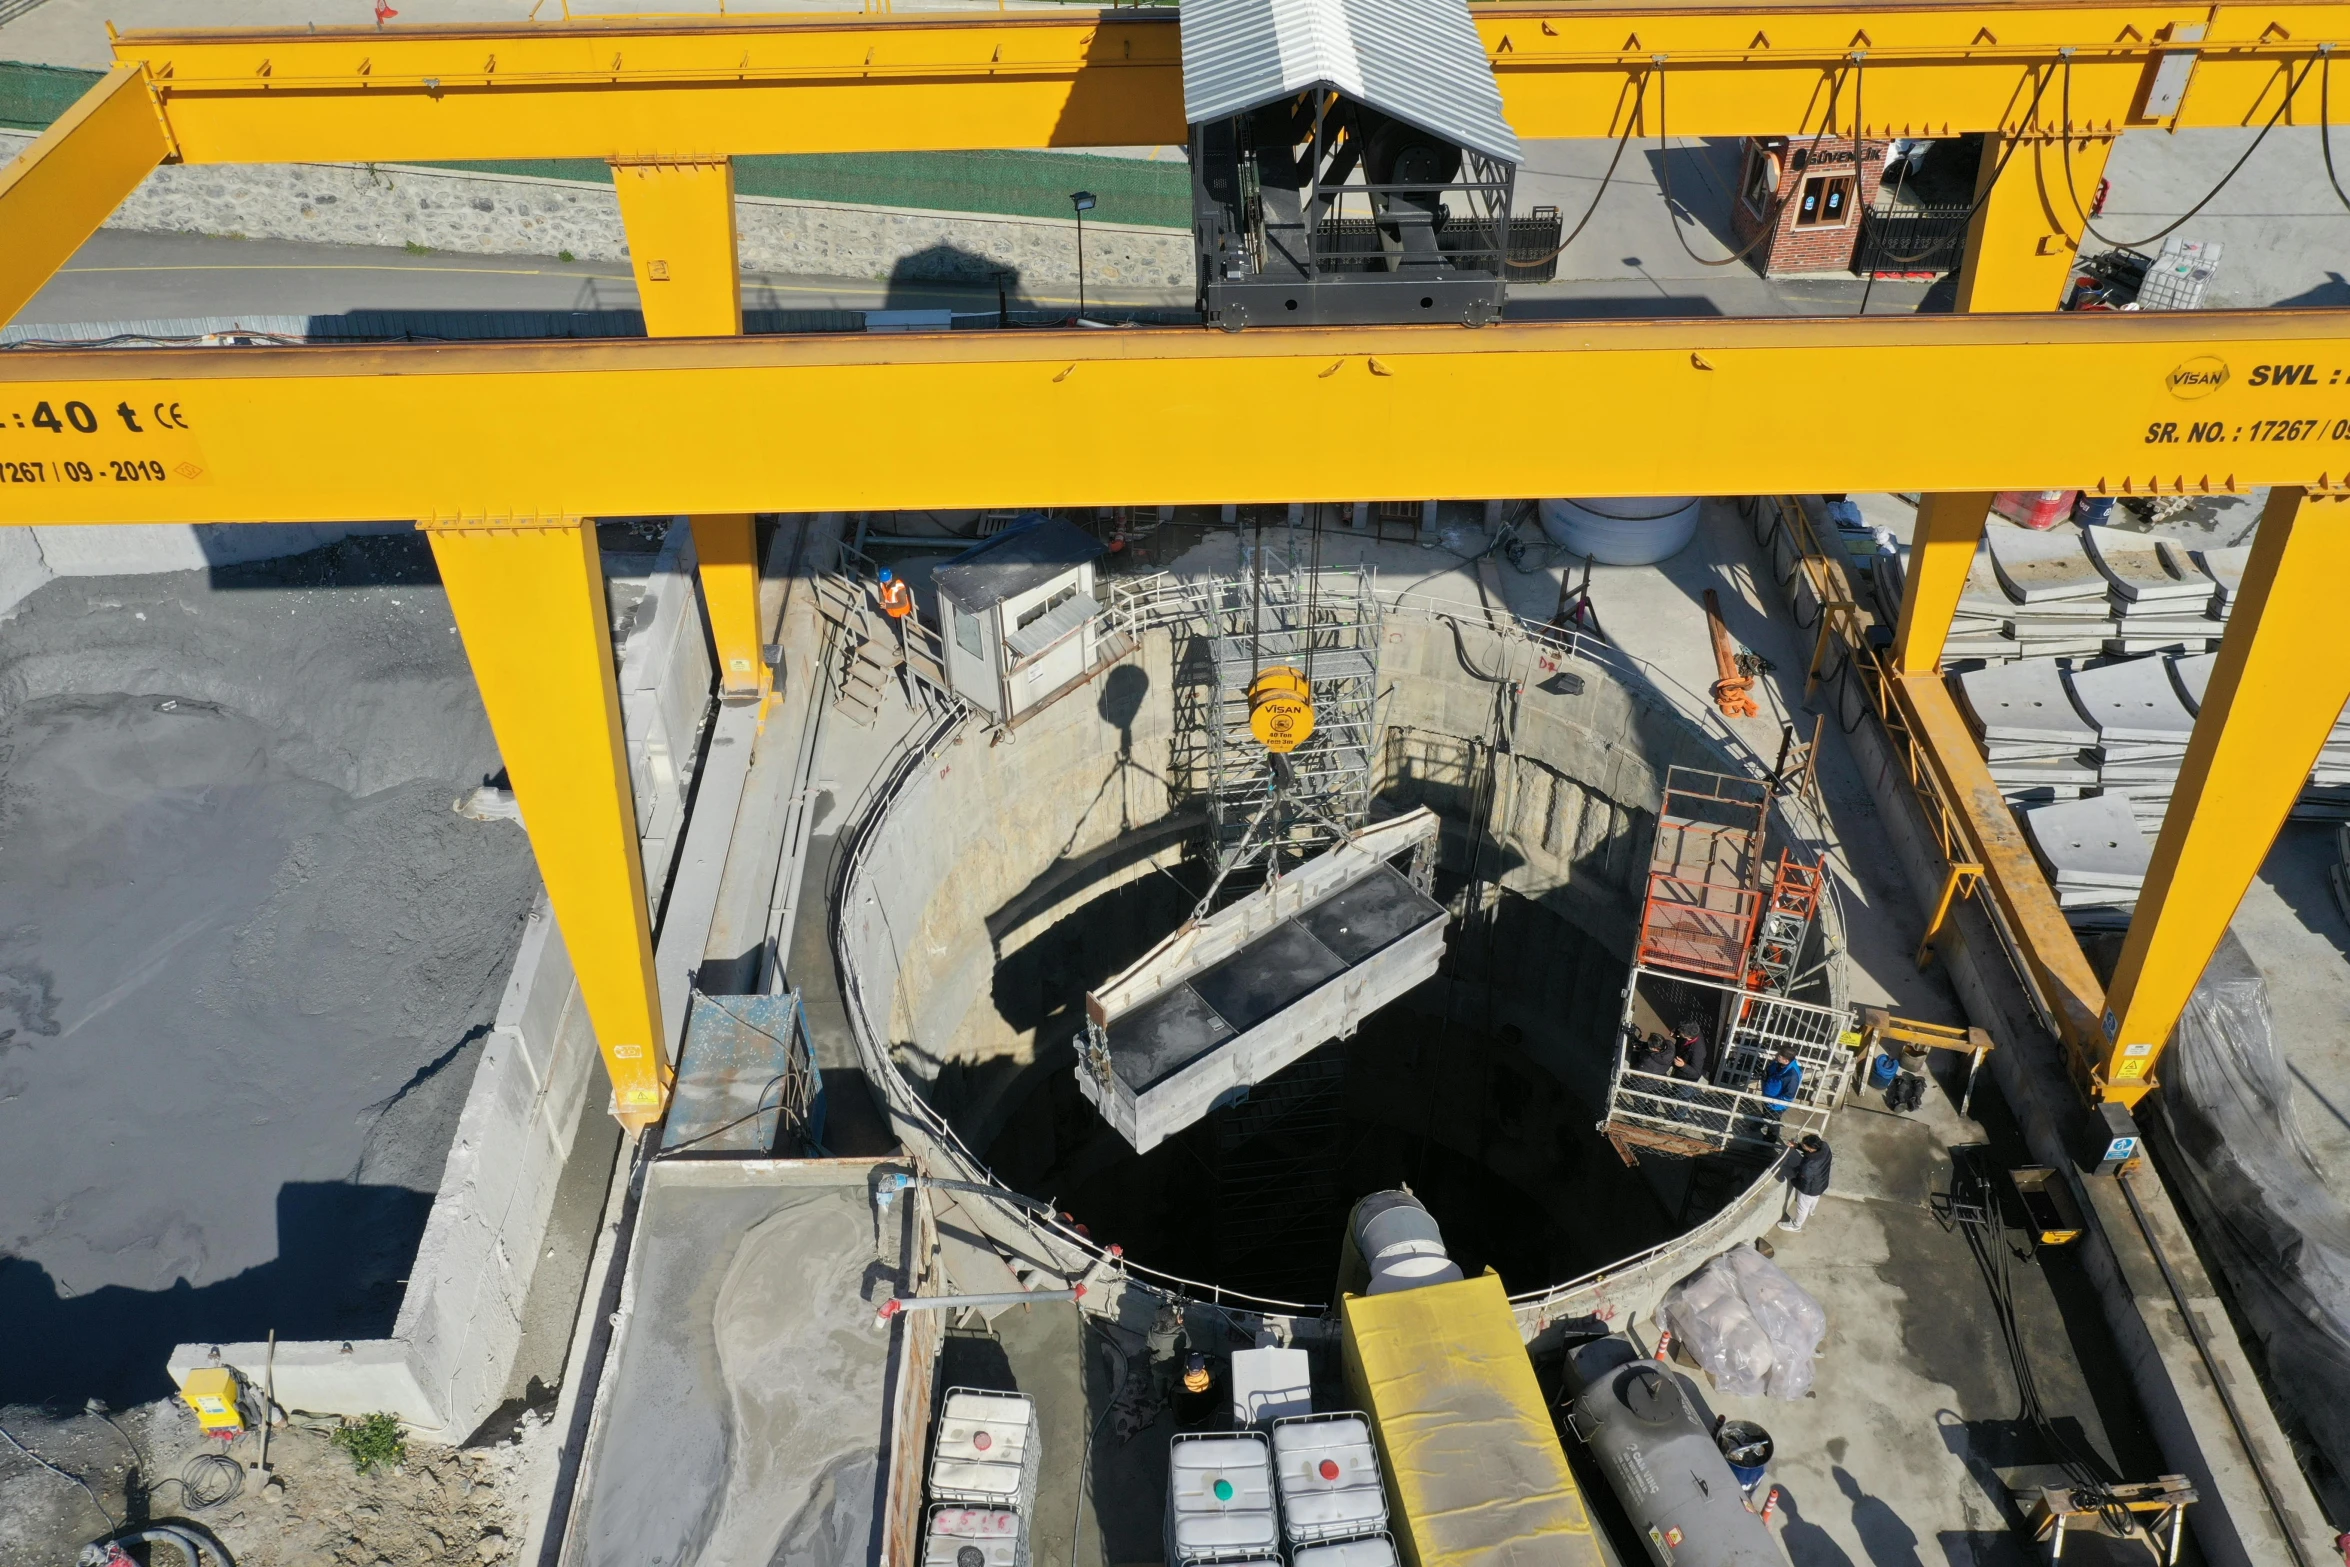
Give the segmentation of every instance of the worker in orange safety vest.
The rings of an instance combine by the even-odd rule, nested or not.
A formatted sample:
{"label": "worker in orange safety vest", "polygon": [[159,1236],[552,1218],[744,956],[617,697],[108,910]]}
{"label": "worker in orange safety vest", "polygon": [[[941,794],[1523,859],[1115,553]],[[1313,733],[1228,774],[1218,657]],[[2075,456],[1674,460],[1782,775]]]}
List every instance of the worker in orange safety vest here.
{"label": "worker in orange safety vest", "polygon": [[908,585],[897,578],[892,570],[884,568],[879,571],[879,601],[882,609],[894,620],[902,620],[912,613],[914,606],[912,593]]}

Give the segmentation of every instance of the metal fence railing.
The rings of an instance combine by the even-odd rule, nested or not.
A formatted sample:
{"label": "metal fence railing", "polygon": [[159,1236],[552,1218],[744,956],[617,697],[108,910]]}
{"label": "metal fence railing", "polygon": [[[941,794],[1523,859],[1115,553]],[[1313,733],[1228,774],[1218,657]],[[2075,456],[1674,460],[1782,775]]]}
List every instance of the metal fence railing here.
{"label": "metal fence railing", "polygon": [[1752,1090],[1619,1068],[1611,1088],[1609,1126],[1639,1126],[1676,1138],[1721,1147],[1769,1148],[1813,1132],[1824,1132],[1831,1114],[1828,1106],[1803,1102],[1774,1100]]}
{"label": "metal fence railing", "polygon": [[1863,211],[1852,268],[1854,274],[1945,272],[1955,271],[1963,259],[1967,230],[1975,209],[1967,205],[1875,208]]}
{"label": "metal fence railing", "polygon": [[[837,923],[831,935],[847,1016],[862,1061],[902,1134],[912,1134],[925,1166],[985,1184],[1000,1184],[990,1169],[901,1071],[874,1018],[887,1013],[887,998],[869,992],[887,979],[867,974],[847,930]],[[1115,1274],[1131,1288],[1190,1300],[1214,1309],[1307,1319],[1324,1307],[1271,1300],[1139,1265],[1012,1196],[1007,1187],[1004,1199],[986,1204],[988,1230],[1014,1230],[1072,1278],[1094,1268]],[[1662,1133],[1697,1140],[1701,1130],[1718,1125],[1724,1139],[1768,1140],[1762,1128],[1775,1120],[1782,1137],[1824,1127],[1829,1108],[1806,1099],[1782,1109],[1743,1087],[1698,1084],[1694,1099],[1680,1096],[1691,1084],[1633,1073],[1627,1117]],[[875,854],[901,804],[911,810],[929,762],[954,736],[965,716],[949,713],[907,734],[849,813],[846,844],[828,885],[830,907],[851,910],[865,903]],[[1713,714],[1710,706],[1664,671],[1585,632],[1512,619],[1504,634],[1522,637],[1535,659],[1584,661],[1620,680],[1643,686],[1713,743],[1737,771],[1759,781],[1771,777],[1771,766]],[[1751,1192],[1704,1225],[1589,1275],[1512,1298],[1523,1328],[1611,1278],[1714,1249],[1745,1217],[1757,1198]],[[1192,591],[1181,579],[1153,573],[1112,582],[1111,614],[1132,635],[1182,623],[1197,614]],[[1496,629],[1484,609],[1419,591],[1376,591],[1383,605],[1449,622],[1466,634],[1493,634]],[[1813,852],[1831,854],[1823,822],[1807,799],[1791,794],[1774,797],[1769,809],[1775,830]],[[1822,905],[1823,936],[1829,952],[1841,952],[1843,924],[1831,882]],[[1845,987],[1835,964],[1820,966],[1829,1008],[1842,1009]]]}

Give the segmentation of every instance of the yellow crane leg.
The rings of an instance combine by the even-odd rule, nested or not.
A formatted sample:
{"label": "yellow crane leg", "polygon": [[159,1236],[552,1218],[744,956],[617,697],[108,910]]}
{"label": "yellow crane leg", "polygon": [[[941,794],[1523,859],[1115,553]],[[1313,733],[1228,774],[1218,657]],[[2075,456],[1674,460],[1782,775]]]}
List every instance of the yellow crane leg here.
{"label": "yellow crane leg", "polygon": [[694,516],[691,521],[700,577],[724,693],[729,696],[764,695],[772,677],[763,652],[758,598],[759,572],[756,556],[754,517],[749,513]]}
{"label": "yellow crane leg", "polygon": [[142,63],[118,65],[10,163],[0,169],[0,325],[12,319],[121,203],[174,150]]}
{"label": "yellow crane leg", "polygon": [[[1985,137],[1976,195],[1981,204],[1969,226],[1965,266],[1960,275],[1956,308],[1968,312],[2042,312],[2057,309],[2083,232],[2087,206],[2092,203],[2113,145],[2113,137],[2067,138],[1999,134]],[[2042,102],[2042,118],[2053,118],[2054,103]]]}
{"label": "yellow crane leg", "polygon": [[1933,674],[1938,670],[1956,607],[1964,591],[1972,558],[1984,533],[1992,492],[1935,492],[1921,495],[1904,583],[1894,650],[1894,667],[1901,674]]}
{"label": "yellow crane leg", "polygon": [[625,749],[604,580],[593,523],[578,518],[497,522],[427,520],[423,522],[611,1081],[614,1114],[634,1131],[659,1118],[672,1082],[661,1029],[650,916]]}
{"label": "yellow crane leg", "polygon": [[[648,335],[656,337],[735,336],[741,333],[740,280],[731,160],[612,162],[613,173]],[[769,675],[761,651],[754,521],[749,513],[696,516],[691,521],[703,594],[724,689],[728,695],[763,695]]]}
{"label": "yellow crane leg", "polygon": [[734,184],[731,160],[721,158],[699,161],[612,161],[612,172],[648,334],[655,337],[732,336],[741,332],[739,271],[734,213]]}
{"label": "yellow crane leg", "polygon": [[[2091,203],[2112,145],[2111,137],[2055,141],[2039,135],[1986,136],[1976,188],[1977,211],[1970,225],[1958,285],[1957,309],[1970,313],[2055,311],[2083,231],[2085,215],[2071,197],[2077,189],[2082,203]],[[1989,494],[1942,494],[1922,496],[1897,632],[1896,667],[1905,674],[1936,670],[1988,511]],[[2039,118],[2054,118],[2053,88],[2045,88]],[[2019,384],[2008,395],[2025,395]]]}
{"label": "yellow crane leg", "polygon": [[2350,700],[2350,660],[2341,649],[2339,585],[2350,578],[2350,510],[2339,493],[2319,496],[2279,486],[2268,502],[2109,991],[2103,1025],[2107,1047],[2100,1096],[2132,1105],[2152,1087],[2151,1073],[2193,989],[2303,787],[2332,726]]}

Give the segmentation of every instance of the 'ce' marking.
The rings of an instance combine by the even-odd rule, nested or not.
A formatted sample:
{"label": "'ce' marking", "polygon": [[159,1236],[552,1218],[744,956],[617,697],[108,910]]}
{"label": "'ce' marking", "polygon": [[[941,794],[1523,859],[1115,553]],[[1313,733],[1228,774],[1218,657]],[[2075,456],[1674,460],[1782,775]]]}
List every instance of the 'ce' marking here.
{"label": "'ce' marking", "polygon": [[153,416],[158,426],[184,429],[191,428],[181,416],[181,404],[176,401],[167,405],[162,403],[154,405]]}

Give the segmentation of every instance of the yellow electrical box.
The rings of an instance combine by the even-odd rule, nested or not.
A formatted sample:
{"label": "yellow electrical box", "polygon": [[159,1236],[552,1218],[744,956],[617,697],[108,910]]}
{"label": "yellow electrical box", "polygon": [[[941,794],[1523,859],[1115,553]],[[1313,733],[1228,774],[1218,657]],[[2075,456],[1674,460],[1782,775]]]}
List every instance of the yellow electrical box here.
{"label": "yellow electrical box", "polygon": [[1309,684],[1301,671],[1288,666],[1274,666],[1264,669],[1252,683],[1248,693],[1251,706],[1250,724],[1253,735],[1270,751],[1278,754],[1291,752],[1314,733],[1315,717]]}
{"label": "yellow electrical box", "polygon": [[244,1427],[239,1407],[239,1389],[234,1372],[224,1367],[208,1367],[189,1372],[181,1386],[181,1395],[196,1416],[206,1434],[233,1438],[243,1433]]}

